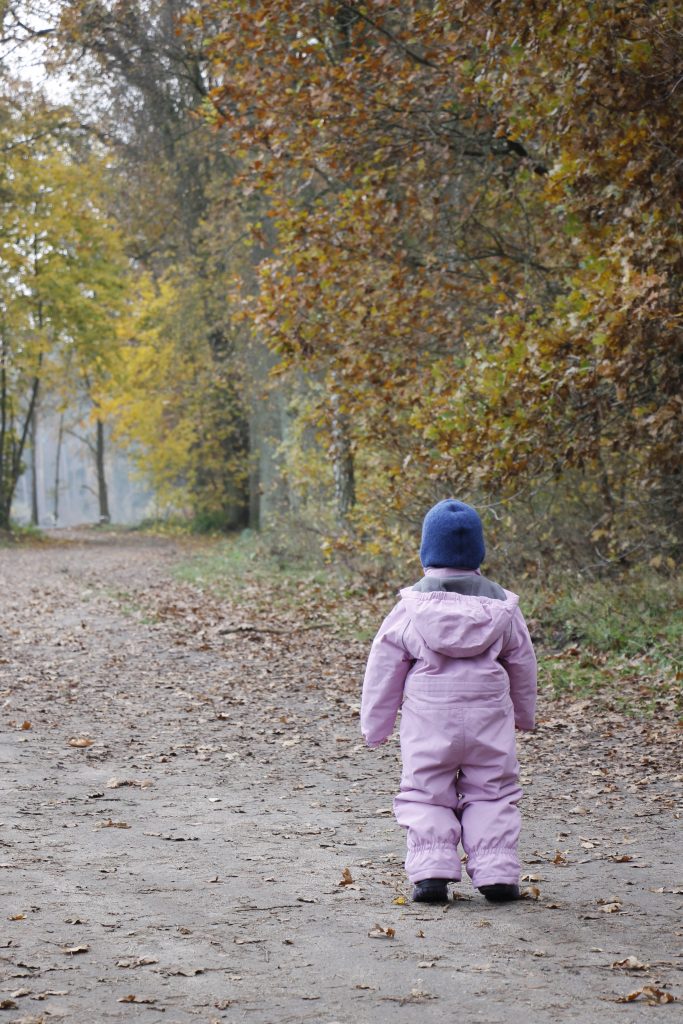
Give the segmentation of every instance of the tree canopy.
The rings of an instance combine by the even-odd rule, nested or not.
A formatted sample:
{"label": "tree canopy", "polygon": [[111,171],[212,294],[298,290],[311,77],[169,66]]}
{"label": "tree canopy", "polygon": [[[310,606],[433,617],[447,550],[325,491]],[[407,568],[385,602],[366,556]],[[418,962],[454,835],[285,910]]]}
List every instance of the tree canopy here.
{"label": "tree canopy", "polygon": [[450,493],[484,509],[504,553],[544,565],[556,557],[608,566],[644,556],[662,565],[680,545],[681,459],[681,14],[676,4],[630,2],[541,4],[534,1],[362,3],[256,0],[248,5],[220,0],[119,0],[115,4],[62,2],[49,38],[51,68],[68,70],[77,83],[72,106],[106,153],[108,204],[128,256],[126,310],[109,345],[117,354],[96,399],[166,496],[214,525],[288,524],[311,529],[330,557],[356,551],[380,564],[401,554],[426,505]]}

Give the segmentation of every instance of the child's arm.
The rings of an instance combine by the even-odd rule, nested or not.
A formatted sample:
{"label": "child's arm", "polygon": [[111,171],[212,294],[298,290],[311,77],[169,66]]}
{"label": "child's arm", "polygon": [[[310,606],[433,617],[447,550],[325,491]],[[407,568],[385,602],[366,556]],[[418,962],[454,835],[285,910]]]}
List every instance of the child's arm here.
{"label": "child's arm", "polygon": [[529,731],[534,729],[537,685],[537,664],[532,642],[522,612],[517,608],[512,620],[509,633],[499,659],[507,671],[510,683],[510,693],[514,708],[515,724],[518,729]]}
{"label": "child's arm", "polygon": [[375,747],[386,741],[393,730],[398,710],[402,701],[404,682],[413,660],[402,644],[402,637],[407,621],[402,600],[395,607],[384,621],[373,642],[366,669],[363,687],[361,709],[361,730],[368,746]]}

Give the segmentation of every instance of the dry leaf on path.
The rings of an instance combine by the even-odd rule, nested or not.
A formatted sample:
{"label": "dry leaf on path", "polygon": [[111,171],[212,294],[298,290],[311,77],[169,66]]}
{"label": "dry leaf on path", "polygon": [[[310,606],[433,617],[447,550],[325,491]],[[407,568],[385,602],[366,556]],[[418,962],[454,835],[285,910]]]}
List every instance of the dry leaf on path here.
{"label": "dry leaf on path", "polygon": [[69,947],[62,947],[62,952],[68,954],[72,955],[89,951],[89,945],[80,945]]}
{"label": "dry leaf on path", "polygon": [[395,936],[395,929],[389,926],[385,927],[377,923],[376,923],[372,929],[368,932],[368,936],[374,938],[386,938],[393,939]]}
{"label": "dry leaf on path", "polygon": [[98,828],[113,828],[128,829],[131,827],[128,823],[121,821],[115,821],[110,818],[106,821],[99,824]]}
{"label": "dry leaf on path", "polygon": [[121,997],[117,1000],[120,1003],[152,1004],[156,1002],[156,998],[143,997],[139,997],[133,994],[129,994],[129,995]]}
{"label": "dry leaf on path", "polygon": [[143,789],[152,786],[151,780],[123,779],[118,779],[115,776],[106,783],[107,788],[134,787]]}
{"label": "dry leaf on path", "polygon": [[354,884],[354,880],[348,867],[344,867],[342,873],[342,878],[337,885],[346,886]]}
{"label": "dry leaf on path", "polygon": [[540,888],[537,886],[532,886],[527,889],[522,890],[520,894],[520,899],[537,900],[540,898],[541,892]]}
{"label": "dry leaf on path", "polygon": [[438,997],[422,990],[418,989],[412,989],[410,995],[401,997],[397,996],[387,996],[381,997],[383,1001],[397,1002],[400,1006],[413,1003],[419,1003],[438,998]]}
{"label": "dry leaf on path", "polygon": [[646,985],[623,997],[619,997],[615,1001],[619,1003],[626,1003],[633,1002],[642,996],[649,1005],[663,1005],[677,1001],[675,996],[652,985]]}
{"label": "dry leaf on path", "polygon": [[157,959],[149,957],[139,957],[134,959],[121,959],[116,962],[116,967],[127,968],[132,968],[140,966],[151,965],[158,963]]}
{"label": "dry leaf on path", "polygon": [[619,961],[616,961],[611,964],[612,969],[639,970],[645,970],[649,969],[650,965],[639,961],[635,956],[631,955]]}
{"label": "dry leaf on path", "polygon": [[68,745],[72,747],[80,748],[84,748],[93,745],[94,740],[86,737],[71,737],[68,741]]}

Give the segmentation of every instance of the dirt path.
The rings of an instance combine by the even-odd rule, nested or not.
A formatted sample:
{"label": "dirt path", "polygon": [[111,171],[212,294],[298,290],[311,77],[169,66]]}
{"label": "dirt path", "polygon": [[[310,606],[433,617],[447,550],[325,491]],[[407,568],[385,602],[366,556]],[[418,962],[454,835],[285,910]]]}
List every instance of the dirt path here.
{"label": "dirt path", "polygon": [[[346,642],[321,629],[298,630],[295,613],[279,617],[280,632],[259,632],[245,608],[230,608],[170,580],[170,567],[188,553],[175,541],[135,537],[76,537],[69,543],[0,550],[0,705],[0,1022],[243,1022],[472,1022],[634,1022],[651,1015],[678,1016],[680,1005],[648,1006],[644,1000],[683,995],[680,973],[683,931],[679,820],[674,801],[682,782],[668,723],[626,720],[605,705],[542,703],[540,730],[520,743],[526,798],[522,850],[531,898],[512,906],[492,907],[463,882],[448,909],[413,906],[401,866],[404,839],[389,810],[399,771],[397,744],[369,753],[358,740],[357,701],[366,645]],[[368,936],[375,924],[396,930],[393,938]],[[614,1001],[645,986],[645,992],[630,1004]],[[645,967],[612,966],[630,956]],[[339,885],[347,867],[354,884]]]}

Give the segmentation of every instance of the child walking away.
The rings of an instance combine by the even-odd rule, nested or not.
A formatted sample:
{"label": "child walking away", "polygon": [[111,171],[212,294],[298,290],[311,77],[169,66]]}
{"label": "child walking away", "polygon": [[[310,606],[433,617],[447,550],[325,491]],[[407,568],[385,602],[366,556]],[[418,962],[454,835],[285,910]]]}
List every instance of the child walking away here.
{"label": "child walking away", "polygon": [[520,866],[516,847],[520,830],[518,765],[515,749],[515,729],[533,730],[536,694],[536,661],[530,637],[515,594],[482,576],[479,569],[485,555],[482,523],[474,508],[450,498],[435,505],[424,519],[420,557],[426,574],[415,586],[401,590],[400,600],[383,623],[373,643],[363,685],[361,727],[368,747],[377,747],[389,738],[402,706],[400,733],[403,766],[400,790],[393,804],[397,822],[407,830],[406,874],[414,885],[413,900],[437,903],[448,899],[447,883],[461,880],[460,841],[467,855],[467,870],[475,887],[490,901],[501,902],[518,898]]}

